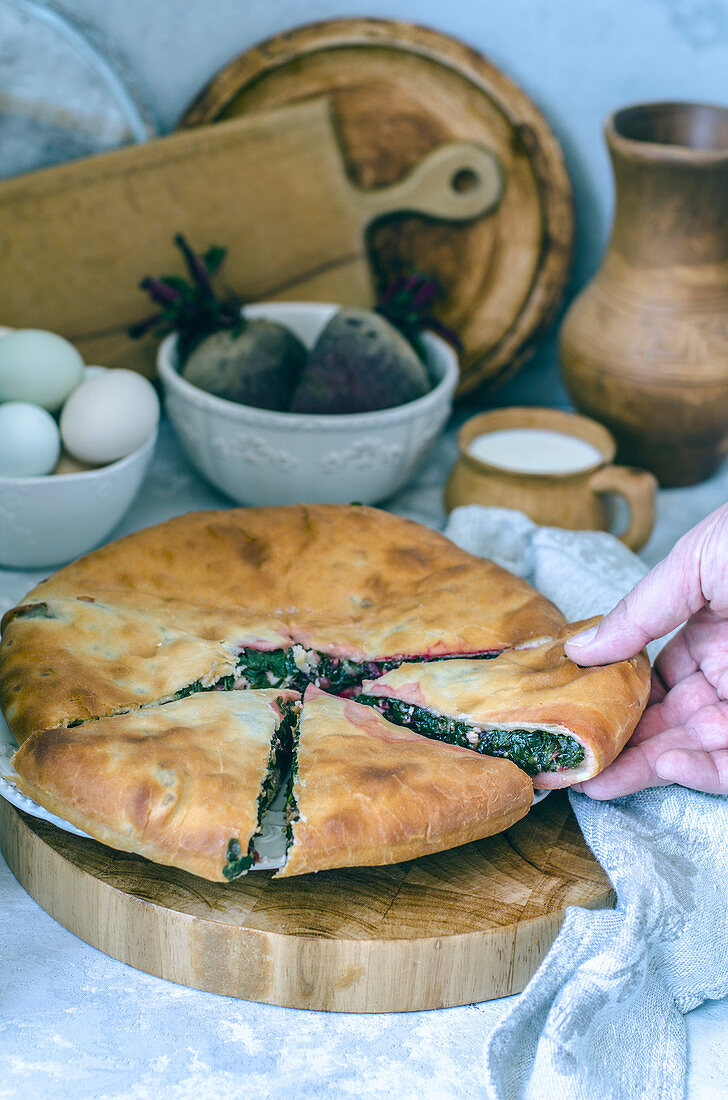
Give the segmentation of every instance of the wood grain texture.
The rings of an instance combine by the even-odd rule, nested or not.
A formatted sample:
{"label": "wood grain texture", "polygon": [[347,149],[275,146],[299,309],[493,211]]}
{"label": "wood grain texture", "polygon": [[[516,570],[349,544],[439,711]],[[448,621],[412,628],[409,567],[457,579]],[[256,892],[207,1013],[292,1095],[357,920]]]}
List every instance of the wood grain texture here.
{"label": "wood grain texture", "polygon": [[483,382],[503,381],[523,362],[559,304],[569,267],[573,234],[571,191],[560,148],[545,119],[520,88],[475,50],[439,32],[403,22],[371,19],[343,19],[306,25],[270,39],[233,60],[201,91],[180,122],[186,128],[325,95],[330,99],[350,178],[363,188],[379,188],[394,184],[423,156],[445,141],[478,142],[497,156],[505,178],[505,191],[496,212],[471,224],[453,225],[407,214],[378,223],[369,234],[370,257],[379,276],[407,265],[436,276],[445,292],[441,318],[460,334],[464,347],[461,393]]}
{"label": "wood grain texture", "polygon": [[553,794],[507,832],[451,851],[394,866],[327,872],[274,882],[270,872],[254,872],[236,883],[220,886],[68,834],[47,823],[25,816],[0,798],[0,844],[14,876],[50,915],[90,944],[139,969],[206,991],[290,1007],[363,1012],[420,1010],[475,1002],[519,992],[543,959],[561,926],[567,905],[597,908],[612,906],[614,898],[608,879],[585,845],[564,793]]}
{"label": "wood grain texture", "polygon": [[[154,311],[137,284],[145,274],[183,273],[183,261],[173,244],[174,234],[183,231],[198,250],[217,242],[229,249],[219,281],[244,301],[266,298],[323,299],[371,305],[375,296],[364,242],[370,223],[411,208],[433,218],[468,221],[499,203],[503,180],[498,160],[475,143],[451,143],[422,157],[391,187],[362,190],[347,177],[327,98],[321,98],[190,132],[0,182],[0,245],[15,273],[3,291],[3,321],[10,327],[42,327],[59,333],[74,342],[88,362],[153,372],[157,340],[132,341],[127,328]],[[471,173],[478,183],[469,191],[458,191],[451,183],[462,172]]]}
{"label": "wood grain texture", "polygon": [[663,486],[687,485],[707,478],[717,467],[728,450],[728,131],[728,109],[694,104],[653,103],[621,109],[606,122],[606,137],[614,169],[617,197],[613,235],[600,271],[567,312],[560,336],[564,381],[578,409],[603,421],[617,437],[620,460],[654,471]]}

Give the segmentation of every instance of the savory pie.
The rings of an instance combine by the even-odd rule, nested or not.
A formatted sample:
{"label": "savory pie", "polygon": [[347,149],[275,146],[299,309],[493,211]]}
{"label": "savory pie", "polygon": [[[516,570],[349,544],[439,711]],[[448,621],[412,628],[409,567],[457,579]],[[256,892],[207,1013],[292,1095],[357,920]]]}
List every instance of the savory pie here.
{"label": "savory pie", "polygon": [[405,663],[374,681],[365,682],[359,700],[377,708],[384,716],[422,734],[489,755],[509,758],[530,775],[536,788],[560,788],[591,777],[605,768],[619,753],[635,727],[649,696],[649,663],[645,654],[606,666],[581,668],[565,657],[564,644],[568,637],[591,625],[595,620],[566,627],[557,637],[537,646],[512,650],[491,661],[452,660],[425,664]]}
{"label": "savory pie", "polygon": [[290,728],[295,716],[295,693],[272,691],[211,692],[66,729],[40,731],[26,739],[13,758],[19,788],[31,798],[96,839],[116,849],[136,853],[158,863],[175,866],[207,879],[224,881],[239,876],[253,862],[251,843],[263,814],[280,783],[280,770],[287,769],[290,758]]}
{"label": "savory pie", "polygon": [[418,524],[369,507],[317,505],[192,513],[133,534],[80,558],[37,586],[3,619],[0,652],[0,705],[18,741],[37,729],[67,726],[215,686],[292,686],[300,689],[312,680],[340,692],[404,660],[458,655],[489,656],[516,645],[557,634],[566,621],[558,610],[523,581],[493,563],[461,551],[443,536]]}
{"label": "savory pie", "polygon": [[350,699],[335,697],[310,686],[305,693],[299,726],[294,738],[292,778],[288,799],[290,838],[286,862],[276,877],[296,875],[329,868],[391,864],[434,853],[495,834],[513,825],[528,812],[533,800],[533,788],[526,774],[509,761],[482,756],[431,740],[385,720],[377,712]]}
{"label": "savory pie", "polygon": [[246,873],[256,858],[253,839],[261,830],[261,818],[288,774],[286,861],[277,878],[344,866],[381,865],[415,858],[500,832],[524,816],[533,802],[533,788],[526,774],[512,763],[435,742],[389,722],[372,709],[309,686],[302,710],[297,692],[276,689],[208,692],[65,729],[38,731],[25,740],[13,759],[21,791],[102,843],[216,881],[231,881]]}
{"label": "savory pie", "polygon": [[644,656],[600,669],[578,669],[562,651],[570,629],[558,609],[519,578],[456,547],[443,536],[410,521],[368,507],[314,505],[195,513],[143,530],[88,554],[41,583],[3,619],[0,647],[0,705],[21,747],[14,760],[26,793],[102,841],[213,878],[234,878],[250,866],[252,838],[279,766],[293,752],[291,847],[283,875],[359,863],[387,863],[466,842],[505,828],[529,809],[533,787],[563,786],[601,770],[619,753],[646,703],[650,672]]}

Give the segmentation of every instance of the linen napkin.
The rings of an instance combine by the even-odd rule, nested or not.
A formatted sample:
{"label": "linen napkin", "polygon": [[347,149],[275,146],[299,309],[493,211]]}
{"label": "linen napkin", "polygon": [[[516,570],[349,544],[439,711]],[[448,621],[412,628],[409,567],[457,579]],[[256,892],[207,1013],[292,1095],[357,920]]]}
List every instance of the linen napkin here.
{"label": "linen napkin", "polygon": [[[677,1100],[686,1094],[687,1038],[683,1015],[706,1000],[728,995],[728,799],[668,785],[604,803],[573,792],[568,795],[583,835],[613,884],[618,900],[614,911],[592,911],[570,906],[560,934],[530,983],[499,1020],[484,1043],[487,1095],[495,1100],[553,1100],[557,1098],[628,1100]],[[462,548],[494,560],[531,582],[572,620],[608,611],[647,571],[639,559],[610,534],[536,527],[524,514],[506,509],[468,506],[453,511],[445,533]],[[665,639],[651,647],[653,657]]]}

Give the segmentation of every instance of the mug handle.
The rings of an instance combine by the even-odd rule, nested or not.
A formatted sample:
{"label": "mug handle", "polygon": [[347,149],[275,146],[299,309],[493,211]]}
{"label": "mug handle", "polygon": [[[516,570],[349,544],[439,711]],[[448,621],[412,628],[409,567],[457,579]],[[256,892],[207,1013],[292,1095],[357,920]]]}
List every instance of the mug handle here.
{"label": "mug handle", "polygon": [[614,493],[624,498],[628,504],[630,515],[629,523],[626,531],[618,536],[630,550],[637,551],[646,543],[653,529],[655,517],[655,497],[658,484],[656,478],[647,471],[632,467],[612,465],[596,471],[589,482],[590,489],[599,494]]}

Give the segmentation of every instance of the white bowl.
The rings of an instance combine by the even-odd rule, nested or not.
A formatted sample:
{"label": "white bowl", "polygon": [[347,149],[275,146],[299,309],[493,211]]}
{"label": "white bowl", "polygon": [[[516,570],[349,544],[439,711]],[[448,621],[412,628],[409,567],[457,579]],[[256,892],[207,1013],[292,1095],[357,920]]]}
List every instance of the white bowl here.
{"label": "white bowl", "polygon": [[24,569],[44,568],[66,563],[100,544],[118,523],[138,492],[153,455],[157,432],[156,428],[147,441],[131,454],[113,463],[89,471],[27,478],[0,476],[0,565]]}
{"label": "white bowl", "polygon": [[[235,403],[210,394],[187,382],[179,375],[176,362],[176,337],[170,336],[160,346],[157,372],[165,392],[167,412],[183,449],[190,461],[211,483],[238,502],[249,505],[276,505],[300,503],[375,503],[390,497],[408,482],[448,418],[458,377],[458,360],[450,345],[432,334],[423,335],[435,387],[426,395],[406,404],[382,410],[355,414],[314,415],[271,411]],[[331,304],[282,302],[253,304],[243,310],[247,317],[268,319],[287,326],[310,348],[339,307]]]}

